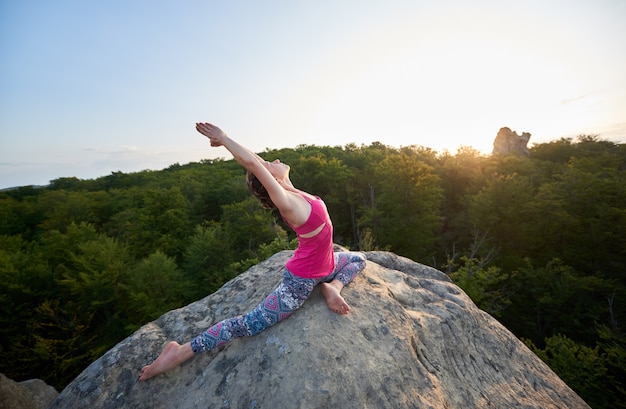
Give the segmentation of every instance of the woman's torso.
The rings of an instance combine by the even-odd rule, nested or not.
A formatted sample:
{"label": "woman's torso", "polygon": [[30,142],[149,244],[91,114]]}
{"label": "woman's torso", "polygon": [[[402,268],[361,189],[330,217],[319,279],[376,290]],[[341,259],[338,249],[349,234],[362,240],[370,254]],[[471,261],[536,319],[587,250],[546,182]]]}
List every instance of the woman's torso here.
{"label": "woman's torso", "polygon": [[298,193],[301,197],[309,203],[311,207],[311,212],[305,223],[297,227],[293,227],[287,220],[283,219],[296,233],[298,237],[299,244],[292,257],[286,264],[286,268],[295,275],[307,278],[321,278],[331,273],[334,268],[333,239],[333,227],[325,204],[322,199],[316,196],[311,196],[305,193]]}

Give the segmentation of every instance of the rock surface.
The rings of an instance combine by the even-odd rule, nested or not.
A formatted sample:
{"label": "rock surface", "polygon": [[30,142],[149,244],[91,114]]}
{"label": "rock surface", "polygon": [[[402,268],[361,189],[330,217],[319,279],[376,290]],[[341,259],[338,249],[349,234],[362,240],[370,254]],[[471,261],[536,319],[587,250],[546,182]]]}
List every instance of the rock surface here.
{"label": "rock surface", "polygon": [[527,144],[532,134],[525,132],[523,132],[521,136],[507,127],[502,127],[499,131],[493,143],[494,147],[492,153],[495,154],[505,154],[503,155],[511,154],[521,156],[529,157],[530,153]]}
{"label": "rock surface", "polygon": [[281,270],[291,253],[287,251],[277,254],[227,283],[215,293],[184,308],[171,311],[140,329],[89,366],[59,395],[50,408],[320,408],[590,408],[538,358],[496,320],[476,307],[468,297],[441,272],[387,252],[369,252],[367,267],[342,293],[353,309],[349,315],[336,315],[328,309],[318,288],[302,308],[285,321],[253,337],[236,340],[218,349],[194,358],[172,371],[141,383],[137,380],[140,368],[154,360],[169,340],[185,342],[217,320],[248,311],[264,298],[281,280]]}
{"label": "rock surface", "polygon": [[0,409],[44,409],[58,396],[58,392],[52,386],[48,385],[43,381],[39,379],[34,379],[21,382],[16,382],[8,378],[0,373]]}

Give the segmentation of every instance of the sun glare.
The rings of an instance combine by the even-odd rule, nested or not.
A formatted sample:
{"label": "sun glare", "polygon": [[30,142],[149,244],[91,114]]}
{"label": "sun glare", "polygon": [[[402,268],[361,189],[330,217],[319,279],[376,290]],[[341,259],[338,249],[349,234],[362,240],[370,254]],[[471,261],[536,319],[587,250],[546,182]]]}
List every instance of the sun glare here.
{"label": "sun glare", "polygon": [[[358,140],[380,141],[394,146],[415,144],[452,152],[463,146],[471,146],[483,153],[491,152],[493,141],[500,127],[507,126],[519,132],[529,132],[535,137],[556,137],[569,129],[582,128],[589,120],[579,113],[587,111],[593,99],[577,93],[580,88],[563,62],[545,51],[536,51],[532,46],[538,39],[528,38],[526,43],[494,34],[493,29],[473,32],[470,37],[440,30],[425,37],[425,31],[413,26],[396,26],[388,31],[385,38],[364,38],[338,48],[309,73],[288,99],[286,119],[281,134],[303,135],[303,143],[312,140],[319,144],[340,144]],[[564,95],[572,99],[564,102]]]}

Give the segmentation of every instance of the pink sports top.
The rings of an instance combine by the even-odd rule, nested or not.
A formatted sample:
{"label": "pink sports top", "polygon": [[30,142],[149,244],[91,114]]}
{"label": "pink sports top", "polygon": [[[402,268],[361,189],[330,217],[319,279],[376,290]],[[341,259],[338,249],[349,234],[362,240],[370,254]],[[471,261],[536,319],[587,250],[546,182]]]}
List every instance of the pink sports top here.
{"label": "pink sports top", "polygon": [[[316,196],[313,200],[307,195],[301,194],[303,198],[311,204],[311,213],[305,223],[299,227],[295,228],[285,220],[285,222],[297,233],[299,244],[293,255],[286,264],[286,268],[292,273],[297,276],[305,278],[318,278],[325,277],[333,271],[334,267],[333,238],[333,227],[325,204],[322,199]],[[309,233],[326,223],[319,233],[314,236],[309,238],[301,237],[301,235]]]}

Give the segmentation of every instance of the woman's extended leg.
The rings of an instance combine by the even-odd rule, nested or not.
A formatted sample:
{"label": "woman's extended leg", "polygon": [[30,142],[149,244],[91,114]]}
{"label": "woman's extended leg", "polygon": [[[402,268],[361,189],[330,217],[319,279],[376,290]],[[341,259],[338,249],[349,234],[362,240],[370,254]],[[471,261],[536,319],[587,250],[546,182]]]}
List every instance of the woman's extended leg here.
{"label": "woman's extended leg", "polygon": [[316,283],[315,280],[296,277],[286,269],[281,284],[271,293],[253,310],[246,314],[224,320],[214,325],[192,340],[191,347],[195,354],[207,351],[224,344],[235,338],[255,335],[289,316],[303,304],[311,293]]}
{"label": "woman's extended leg", "polygon": [[285,270],[281,284],[261,303],[252,311],[244,315],[224,320],[214,325],[188,343],[181,345],[173,341],[168,343],[157,359],[152,363],[142,368],[140,375],[140,382],[174,368],[197,354],[209,350],[226,343],[234,338],[255,335],[289,316],[304,303],[311,293],[316,283],[314,279],[306,279],[297,277]]}
{"label": "woman's extended leg", "polygon": [[176,341],[171,341],[164,349],[157,359],[149,365],[143,367],[140,373],[140,381],[144,381],[169,370],[181,364],[192,357],[194,354],[189,343],[180,346]]}

